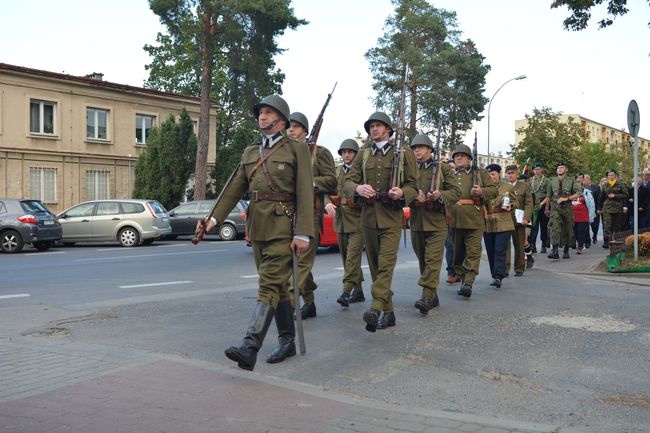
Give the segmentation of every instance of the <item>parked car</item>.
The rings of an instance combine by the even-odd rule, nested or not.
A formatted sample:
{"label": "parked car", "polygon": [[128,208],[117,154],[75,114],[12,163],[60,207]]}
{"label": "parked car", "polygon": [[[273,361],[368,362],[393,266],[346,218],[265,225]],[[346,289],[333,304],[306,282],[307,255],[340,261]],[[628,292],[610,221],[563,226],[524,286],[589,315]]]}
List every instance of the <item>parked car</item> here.
{"label": "parked car", "polygon": [[160,203],[154,200],[122,199],[113,200],[101,200],[84,202],[66,210],[58,215],[63,231],[61,241],[64,245],[72,245],[78,242],[101,241],[118,241],[122,247],[133,247],[142,244],[149,244],[172,232],[167,211]]}
{"label": "parked car", "polygon": [[15,253],[21,251],[26,243],[41,251],[49,250],[62,235],[61,225],[53,214],[38,200],[4,198],[0,198],[0,250],[5,253]]}
{"label": "parked car", "polygon": [[[185,203],[184,203],[173,209],[169,213],[172,230],[170,235],[166,236],[169,239],[174,239],[179,236],[194,234],[196,226],[198,220],[207,216],[215,204],[216,200],[199,200]],[[221,223],[219,227],[214,229],[207,233],[209,235],[218,235],[221,239],[226,241],[233,240],[244,235],[246,220],[246,214],[248,206],[248,201],[241,199],[234,209],[230,213],[225,221]]]}

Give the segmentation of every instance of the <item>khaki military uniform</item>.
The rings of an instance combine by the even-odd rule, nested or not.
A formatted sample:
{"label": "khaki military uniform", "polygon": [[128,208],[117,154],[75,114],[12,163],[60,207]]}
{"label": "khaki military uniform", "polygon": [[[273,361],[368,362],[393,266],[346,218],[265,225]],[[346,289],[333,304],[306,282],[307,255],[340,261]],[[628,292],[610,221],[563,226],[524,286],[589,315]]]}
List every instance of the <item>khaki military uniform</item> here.
{"label": "khaki military uniform", "polygon": [[539,232],[542,245],[542,247],[550,247],[550,240],[548,234],[548,219],[541,204],[541,202],[547,197],[548,179],[543,173],[542,176],[531,176],[530,181],[531,190],[533,197],[534,206],[533,217],[533,225],[531,231],[529,240],[532,245],[535,246]]}
{"label": "khaki military uniform", "polygon": [[[258,302],[269,305],[275,309],[280,301],[289,302],[290,298],[288,289],[292,266],[292,256],[290,244],[294,235],[302,235],[314,239],[313,192],[313,183],[309,152],[305,144],[278,133],[272,142],[272,148],[265,148],[260,145],[249,146],[244,150],[240,165],[236,170],[230,182],[225,186],[220,200],[211,216],[219,222],[223,221],[241,198],[247,193],[250,199],[246,222],[249,239],[252,243],[259,279]],[[274,151],[265,161],[268,177],[261,166],[251,174],[252,169],[260,161],[261,153],[265,154]],[[288,214],[295,214],[295,233],[292,229],[292,222]],[[267,184],[270,178],[272,185]]]}
{"label": "khaki military uniform", "polygon": [[[524,219],[530,222],[532,218],[533,210],[533,199],[530,186],[521,180],[516,180],[510,193],[511,199],[511,216],[514,227],[512,234],[512,242],[514,246],[514,251],[515,259],[514,268],[515,272],[519,272],[523,273],[526,265],[524,248],[526,244],[526,226],[516,223],[515,210],[519,209],[524,211]],[[506,269],[506,273],[508,273],[511,261],[507,260]]]}
{"label": "khaki military uniform", "polygon": [[[471,191],[473,186],[471,166],[466,169],[454,169],[453,173],[455,178],[454,183],[460,188],[461,196],[457,203],[452,203],[449,209],[451,216],[451,224],[454,240],[454,267],[457,275],[460,275],[464,284],[472,285],[479,272],[479,268],[482,251],[481,243],[483,232],[485,228],[485,218],[483,204],[476,205],[472,200]],[[479,183],[483,191],[483,201],[490,200],[497,196],[497,188],[489,174],[485,169],[479,169]]]}
{"label": "khaki military uniform", "polygon": [[[609,243],[612,233],[617,232],[622,230],[625,214],[623,208],[626,205],[628,197],[628,191],[626,186],[620,179],[616,179],[616,183],[612,186],[606,181],[601,186],[601,195],[599,203],[599,208],[602,212],[603,222],[604,241]],[[609,198],[608,194],[615,194],[614,198]]]}
{"label": "khaki military uniform", "polygon": [[324,210],[325,199],[325,195],[331,194],[335,192],[337,184],[334,160],[329,150],[321,146],[316,146],[315,152],[312,156],[312,171],[314,195],[314,231],[315,235],[314,242],[310,243],[309,249],[301,254],[298,261],[298,281],[300,289],[304,302],[308,304],[314,303],[314,292],[317,287],[311,271],[313,267],[319,242],[319,235],[322,228],[322,218]]}
{"label": "khaki military uniform", "polygon": [[354,196],[344,196],[343,189],[346,175],[351,167],[344,164],[336,169],[337,175],[337,195],[340,202],[337,206],[334,218],[334,228],[337,234],[339,250],[342,258],[344,267],[343,286],[343,292],[349,294],[353,291],[362,292],[363,273],[361,267],[361,258],[363,247],[363,237],[361,227],[361,206],[354,204]]}
{"label": "khaki military uniform", "polygon": [[492,277],[494,278],[503,279],[507,273],[506,258],[510,245],[510,239],[515,227],[511,215],[511,211],[501,208],[504,197],[509,197],[512,206],[513,198],[512,192],[513,184],[501,182],[497,184],[497,197],[491,200],[487,200],[485,203],[487,214],[485,222],[485,232],[483,236]]}
{"label": "khaki military uniform", "polygon": [[403,223],[403,206],[416,198],[416,163],[413,151],[405,146],[401,146],[402,174],[399,185],[403,191],[403,198],[392,203],[387,194],[391,187],[390,183],[393,155],[395,151],[395,143],[389,142],[381,149],[375,149],[374,145],[359,152],[346,176],[343,192],[348,197],[354,196],[357,186],[363,184],[370,184],[378,194],[374,201],[363,200],[361,218],[362,229],[367,258],[373,282],[371,291],[373,298],[371,308],[388,313],[393,311],[392,296],[392,280]]}
{"label": "khaki military uniform", "polygon": [[551,244],[560,247],[570,247],[575,244],[574,235],[574,219],[573,208],[570,200],[566,201],[561,204],[557,204],[557,200],[562,197],[567,197],[576,194],[581,195],[582,187],[571,177],[565,175],[562,180],[558,177],[554,177],[549,180],[547,191],[547,196],[550,202],[550,207],[549,228]]}
{"label": "khaki military uniform", "polygon": [[[419,262],[420,276],[418,283],[422,288],[422,299],[432,299],[436,295],[442,261],[444,254],[444,245],[447,237],[448,229],[445,207],[446,203],[456,203],[460,197],[460,190],[454,182],[455,178],[451,168],[447,163],[440,163],[440,181],[439,190],[442,194],[442,202],[433,203],[429,202],[421,203],[417,201],[413,201],[410,206],[411,210],[410,223],[412,245]],[[435,165],[432,159],[426,162],[417,162],[417,188],[426,195],[431,189],[431,183],[434,173]]]}

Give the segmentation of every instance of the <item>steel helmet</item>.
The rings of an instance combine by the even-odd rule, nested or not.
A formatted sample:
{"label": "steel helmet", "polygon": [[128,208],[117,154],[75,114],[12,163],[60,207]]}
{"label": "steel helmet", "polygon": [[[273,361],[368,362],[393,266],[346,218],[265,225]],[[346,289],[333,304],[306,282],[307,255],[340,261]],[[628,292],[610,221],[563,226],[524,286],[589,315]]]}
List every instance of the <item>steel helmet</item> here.
{"label": "steel helmet", "polygon": [[420,133],[415,136],[412,140],[410,146],[412,148],[419,145],[425,146],[430,148],[433,149],[433,145],[431,139],[425,134]]}
{"label": "steel helmet", "polygon": [[390,130],[390,135],[392,135],[394,131],[390,117],[385,113],[378,111],[373,113],[364,124],[364,128],[367,133],[370,133],[369,129],[370,123],[374,121],[378,121],[386,125]]}
{"label": "steel helmet", "polygon": [[458,153],[462,153],[467,154],[472,160],[472,152],[468,145],[462,144],[458,144],[460,145],[457,145],[452,154],[452,159]]}
{"label": "steel helmet", "polygon": [[356,140],[349,138],[343,141],[340,145],[339,149],[338,150],[338,154],[341,155],[343,150],[351,150],[358,153],[359,149],[359,146]]}
{"label": "steel helmet", "polygon": [[283,98],[278,95],[270,95],[265,97],[258,103],[254,105],[253,109],[256,119],[259,118],[259,111],[262,106],[269,106],[280,114],[285,120],[285,128],[290,128],[290,111],[289,107],[287,103]]}
{"label": "steel helmet", "polygon": [[298,123],[308,132],[309,132],[309,124],[308,120],[304,114],[299,112],[295,112],[290,114],[290,121],[294,121]]}

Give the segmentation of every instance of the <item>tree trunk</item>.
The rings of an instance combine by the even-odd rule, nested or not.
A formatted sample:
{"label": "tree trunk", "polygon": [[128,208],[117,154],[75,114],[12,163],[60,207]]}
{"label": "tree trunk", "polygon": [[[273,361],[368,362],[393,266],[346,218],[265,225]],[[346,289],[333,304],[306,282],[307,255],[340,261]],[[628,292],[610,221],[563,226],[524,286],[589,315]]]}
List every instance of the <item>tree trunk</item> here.
{"label": "tree trunk", "polygon": [[204,34],[202,52],[202,65],[203,69],[201,87],[199,125],[195,172],[194,200],[204,200],[206,196],[207,170],[207,160],[209,144],[210,122],[210,97],[212,81],[212,74],[214,63],[214,46],[213,42],[216,25],[211,14],[203,14]]}

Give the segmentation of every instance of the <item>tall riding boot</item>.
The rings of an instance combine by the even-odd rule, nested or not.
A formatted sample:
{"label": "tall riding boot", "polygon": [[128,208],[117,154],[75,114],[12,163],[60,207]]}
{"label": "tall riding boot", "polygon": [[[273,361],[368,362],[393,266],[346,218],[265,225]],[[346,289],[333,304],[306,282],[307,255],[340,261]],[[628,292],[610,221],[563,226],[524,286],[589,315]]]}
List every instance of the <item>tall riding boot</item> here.
{"label": "tall riding boot", "polygon": [[275,319],[278,331],[278,337],[279,345],[268,355],[267,360],[268,363],[278,363],[284,361],[287,357],[296,356],[295,333],[295,328],[293,316],[293,309],[290,302],[283,302],[278,304],[275,314]]}
{"label": "tall riding boot", "polygon": [[559,259],[558,246],[559,245],[552,245],[552,249],[550,255],[549,253],[548,258],[553,259]]}
{"label": "tall riding boot", "polygon": [[268,304],[257,303],[254,313],[245,336],[242,341],[239,347],[235,346],[231,346],[225,349],[225,355],[230,359],[238,363],[238,367],[249,371],[253,370],[256,362],[257,354],[262,344],[274,315],[274,309]]}
{"label": "tall riding boot", "polygon": [[569,246],[565,246],[564,248],[563,257],[561,258],[565,259],[569,259],[570,258],[569,251]]}

